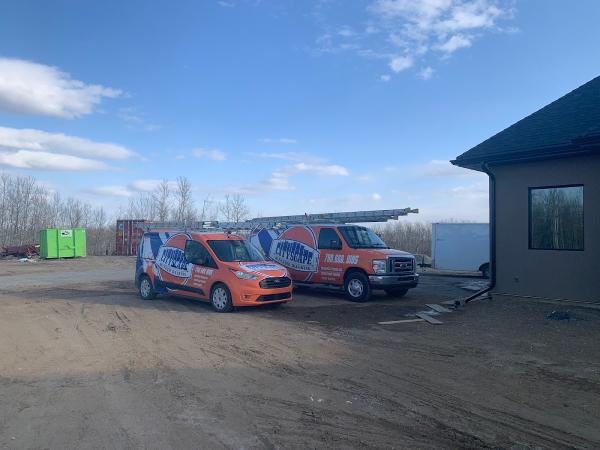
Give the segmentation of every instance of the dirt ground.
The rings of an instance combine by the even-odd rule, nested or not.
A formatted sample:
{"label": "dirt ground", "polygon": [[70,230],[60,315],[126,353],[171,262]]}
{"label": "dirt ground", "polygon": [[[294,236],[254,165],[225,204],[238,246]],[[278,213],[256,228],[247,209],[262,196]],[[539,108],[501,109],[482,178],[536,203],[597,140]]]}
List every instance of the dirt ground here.
{"label": "dirt ground", "polygon": [[[432,325],[422,322],[382,325],[377,322],[406,319],[429,304],[468,296],[481,280],[423,275],[421,285],[402,300],[377,295],[371,303],[354,305],[335,292],[303,291],[281,309],[246,309],[230,314],[215,314],[206,303],[164,297],[147,303],[139,299],[132,282],[134,260],[130,258],[102,257],[68,261],[25,263],[0,260],[0,448],[68,449],[103,448],[229,448],[234,449],[309,448],[600,448],[600,310],[501,298],[473,302],[458,310],[438,316],[444,325]],[[571,320],[549,320],[547,315],[557,309],[569,309]]]}

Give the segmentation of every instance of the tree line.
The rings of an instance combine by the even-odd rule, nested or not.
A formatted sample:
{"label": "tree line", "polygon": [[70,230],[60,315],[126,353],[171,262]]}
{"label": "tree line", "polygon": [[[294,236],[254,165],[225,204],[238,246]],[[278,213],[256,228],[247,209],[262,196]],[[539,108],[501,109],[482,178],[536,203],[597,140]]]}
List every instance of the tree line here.
{"label": "tree line", "polygon": [[161,222],[172,221],[183,223],[190,223],[195,221],[212,220],[219,220],[238,223],[247,219],[251,213],[242,194],[226,194],[223,200],[217,202],[209,195],[205,197],[200,206],[196,205],[193,196],[193,187],[191,181],[185,177],[178,177],[174,182],[164,179],[158,184],[152,192],[140,193],[129,199],[127,207],[119,209],[119,216],[123,218],[152,220]]}
{"label": "tree line", "polygon": [[378,225],[373,227],[374,231],[380,236],[389,247],[405,251],[414,254],[426,255],[431,256],[432,227],[430,223],[420,222],[405,222],[400,220],[398,221],[389,222],[384,225]]}
{"label": "tree line", "polygon": [[0,247],[25,245],[39,242],[39,233],[41,229],[58,227],[63,228],[69,228],[82,227],[87,229],[87,246],[89,254],[111,254],[114,250],[114,227],[103,207],[94,207],[90,204],[72,197],[62,198],[60,194],[49,189],[37,181],[34,177],[17,176],[6,173],[0,173]]}
{"label": "tree line", "polygon": [[[130,198],[125,207],[119,208],[115,214],[108,214],[102,206],[97,207],[72,197],[64,198],[32,177],[0,173],[0,247],[38,243],[40,230],[46,228],[68,228],[81,227],[87,230],[87,247],[89,255],[109,255],[115,252],[115,224],[117,218],[148,220],[161,222],[174,221],[185,223],[206,220],[217,220],[231,222],[243,222],[251,213],[242,194],[227,194],[220,202],[207,195],[198,205],[194,199],[192,182],[187,177],[178,177],[175,181],[163,180],[150,192],[140,192]],[[431,223],[395,221],[372,227],[390,247],[418,254],[431,255]]]}
{"label": "tree line", "polygon": [[215,201],[207,196],[198,208],[193,200],[193,187],[191,181],[184,177],[180,177],[174,182],[162,180],[153,191],[148,193],[138,193],[130,198],[126,207],[118,208],[116,215],[108,214],[102,206],[97,207],[73,197],[64,198],[39,182],[33,177],[0,173],[0,248],[8,246],[16,246],[39,243],[39,230],[47,228],[85,228],[87,236],[87,253],[91,255],[109,255],[115,252],[115,224],[117,218],[125,218],[158,221],[174,221],[186,223],[201,220],[221,220],[235,222],[240,222],[248,218],[249,210],[243,196],[239,194],[226,195],[222,201]]}

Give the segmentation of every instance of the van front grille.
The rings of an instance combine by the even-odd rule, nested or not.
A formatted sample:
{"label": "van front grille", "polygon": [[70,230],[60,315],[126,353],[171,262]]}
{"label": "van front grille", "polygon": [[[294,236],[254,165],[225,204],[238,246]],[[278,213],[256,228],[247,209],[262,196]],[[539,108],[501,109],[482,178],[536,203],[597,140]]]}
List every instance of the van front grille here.
{"label": "van front grille", "polygon": [[389,257],[389,272],[392,273],[406,274],[410,274],[414,273],[414,258],[410,257]]}
{"label": "van front grille", "polygon": [[261,288],[271,289],[282,288],[287,287],[291,285],[291,279],[288,277],[269,277],[259,282]]}

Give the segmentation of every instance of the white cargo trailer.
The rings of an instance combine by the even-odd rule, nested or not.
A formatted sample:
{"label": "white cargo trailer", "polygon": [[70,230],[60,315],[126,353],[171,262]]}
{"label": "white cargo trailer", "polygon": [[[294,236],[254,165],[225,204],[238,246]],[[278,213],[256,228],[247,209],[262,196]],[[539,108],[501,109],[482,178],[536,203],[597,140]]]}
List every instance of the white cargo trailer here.
{"label": "white cargo trailer", "polygon": [[485,223],[432,223],[432,249],[433,267],[442,270],[467,271],[480,271],[485,277],[489,277],[489,224]]}

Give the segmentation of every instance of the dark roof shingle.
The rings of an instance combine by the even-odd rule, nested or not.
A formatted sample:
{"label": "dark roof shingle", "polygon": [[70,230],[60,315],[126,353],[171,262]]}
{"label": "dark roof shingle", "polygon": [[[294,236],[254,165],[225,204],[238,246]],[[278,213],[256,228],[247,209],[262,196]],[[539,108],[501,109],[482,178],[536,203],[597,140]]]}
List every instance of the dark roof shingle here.
{"label": "dark roof shingle", "polygon": [[581,151],[578,141],[596,141],[600,136],[600,76],[599,76],[539,110],[519,121],[457,157],[453,164],[474,168],[483,162],[496,161],[510,162],[512,159],[516,160],[526,153],[531,155],[535,154],[538,158],[551,157],[558,151],[577,153]]}

